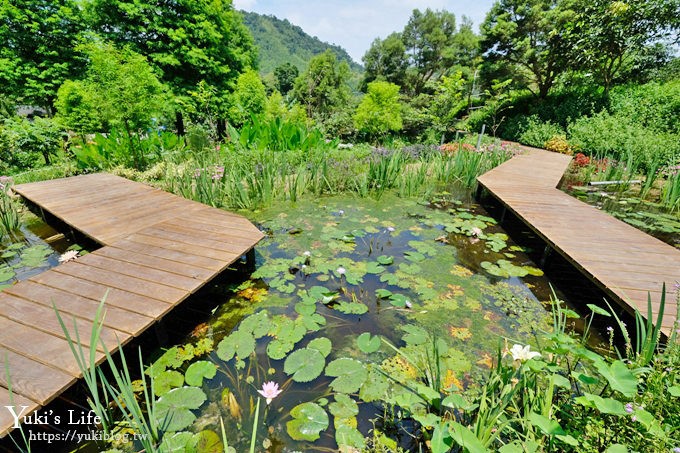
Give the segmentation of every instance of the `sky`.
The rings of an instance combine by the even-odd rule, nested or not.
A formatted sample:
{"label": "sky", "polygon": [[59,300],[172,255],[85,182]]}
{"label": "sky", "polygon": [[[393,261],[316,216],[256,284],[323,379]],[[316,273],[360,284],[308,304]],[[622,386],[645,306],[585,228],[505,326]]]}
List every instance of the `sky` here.
{"label": "sky", "polygon": [[377,37],[383,38],[395,31],[401,31],[407,23],[413,9],[424,10],[429,7],[434,10],[446,10],[455,14],[458,20],[463,14],[473,20],[476,30],[495,0],[232,0],[236,9],[276,16],[281,19],[287,19],[292,23],[299,26],[307,33],[329,43],[339,45],[345,49],[356,62],[361,63],[361,58],[369,48],[372,41]]}

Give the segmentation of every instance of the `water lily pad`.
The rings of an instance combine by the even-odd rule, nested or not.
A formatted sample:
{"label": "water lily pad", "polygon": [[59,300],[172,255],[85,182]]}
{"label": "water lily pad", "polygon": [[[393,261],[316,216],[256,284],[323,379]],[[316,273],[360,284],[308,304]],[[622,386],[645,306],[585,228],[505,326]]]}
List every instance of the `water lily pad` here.
{"label": "water lily pad", "polygon": [[345,314],[354,314],[359,315],[368,312],[368,308],[365,304],[356,302],[348,302],[342,301],[334,306],[333,308],[338,311]]}
{"label": "water lily pad", "polygon": [[409,345],[419,345],[424,343],[428,341],[428,336],[427,332],[423,329],[415,325],[408,324],[401,327],[407,333],[401,338]]}
{"label": "water lily pad", "polygon": [[295,440],[306,441],[315,441],[320,437],[319,433],[328,428],[329,422],[328,414],[322,407],[315,403],[307,402],[294,407],[289,414],[294,418],[286,424],[287,431],[291,438]]}
{"label": "water lily pad", "polygon": [[173,370],[167,370],[160,373],[154,377],[154,391],[157,396],[161,396],[167,393],[174,388],[181,387],[184,383],[184,376],[180,372]]}
{"label": "water lily pad", "polygon": [[357,345],[361,351],[368,354],[376,351],[380,348],[381,344],[380,336],[372,336],[369,332],[365,332],[357,337]]}
{"label": "water lily pad", "polygon": [[286,359],[284,363],[284,370],[288,375],[292,375],[292,379],[297,382],[309,382],[317,378],[321,373],[325,365],[325,357],[319,350],[307,348],[302,348],[291,353]]}
{"label": "water lily pad", "polygon": [[393,264],[394,260],[394,258],[392,256],[382,255],[377,258],[377,262],[380,264],[385,266]]}
{"label": "water lily pad", "polygon": [[392,294],[388,299],[392,305],[399,308],[403,308],[406,307],[409,302],[407,298],[401,294]]}
{"label": "water lily pad", "polygon": [[414,262],[420,262],[424,261],[426,257],[421,253],[413,251],[406,251],[408,252],[404,252],[404,255],[407,260]]}
{"label": "water lily pad", "polygon": [[173,453],[183,453],[187,451],[189,445],[192,441],[194,437],[194,433],[184,431],[183,432],[169,433],[163,436],[163,440],[160,446],[159,450],[164,452]]}
{"label": "water lily pad", "polygon": [[191,440],[188,443],[186,453],[221,453],[224,451],[221,439],[218,434],[211,430],[203,430],[193,436]]}
{"label": "water lily pad", "polygon": [[378,274],[382,273],[385,269],[384,267],[377,262],[370,262],[366,264],[366,272],[370,274]]}
{"label": "water lily pad", "polygon": [[392,292],[386,289],[377,289],[376,291],[376,295],[379,299],[383,299],[388,298],[393,294]]}
{"label": "water lily pad", "polygon": [[25,267],[34,268],[45,266],[47,263],[47,257],[53,253],[52,249],[47,246],[42,244],[38,244],[27,248],[21,251],[21,265]]}
{"label": "water lily pad", "polygon": [[332,349],[332,343],[330,339],[324,337],[320,337],[312,340],[308,343],[307,348],[314,349],[318,351],[325,357],[329,355]]}
{"label": "water lily pad", "polygon": [[330,362],[326,368],[326,375],[335,378],[329,385],[335,391],[343,393],[352,393],[358,391],[366,379],[368,375],[367,369],[363,363],[357,360],[348,358],[341,358]]}
{"label": "water lily pad", "polygon": [[342,453],[347,452],[347,453],[356,451],[365,447],[365,438],[357,428],[344,424],[342,424],[336,428],[336,433],[335,438],[338,445],[338,450]]}
{"label": "water lily pad", "polygon": [[352,398],[347,395],[342,393],[335,394],[335,402],[329,404],[329,410],[332,415],[337,418],[345,419],[349,418],[354,417],[359,413],[358,405]]}
{"label": "water lily pad", "polygon": [[176,432],[186,428],[192,424],[196,418],[192,411],[199,408],[206,401],[206,395],[202,390],[196,387],[182,387],[171,390],[156,401],[154,417],[160,428],[164,431]]}
{"label": "water lily pad", "polygon": [[185,380],[188,385],[199,387],[202,385],[204,378],[211,379],[216,375],[217,368],[215,364],[208,361],[202,360],[193,363],[189,366],[185,374]]}
{"label": "water lily pad", "polygon": [[284,358],[288,352],[290,352],[295,347],[295,343],[288,341],[284,341],[277,339],[273,339],[267,346],[267,354],[271,359],[275,360],[279,360]]}
{"label": "water lily pad", "polygon": [[4,268],[0,268],[0,282],[4,282],[9,280],[15,277],[16,274],[11,268],[7,267],[2,267]]}
{"label": "water lily pad", "polygon": [[255,340],[252,334],[248,332],[237,330],[224,339],[218,344],[217,353],[219,358],[225,361],[229,361],[236,355],[242,359],[247,357],[254,352],[255,346]]}
{"label": "water lily pad", "polygon": [[316,306],[300,302],[295,305],[295,311],[301,315],[310,315],[316,312]]}

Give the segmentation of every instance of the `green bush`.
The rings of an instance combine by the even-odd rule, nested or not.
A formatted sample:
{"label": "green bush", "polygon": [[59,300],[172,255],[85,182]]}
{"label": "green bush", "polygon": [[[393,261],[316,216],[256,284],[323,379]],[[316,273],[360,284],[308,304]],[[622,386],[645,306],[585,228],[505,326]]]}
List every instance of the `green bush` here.
{"label": "green bush", "polygon": [[591,117],[582,117],[575,121],[569,128],[569,134],[570,142],[575,145],[586,153],[610,156],[619,160],[632,160],[637,170],[648,170],[658,168],[659,165],[673,164],[680,156],[680,135],[676,134],[656,132],[640,124],[629,118],[611,115],[605,111]]}
{"label": "green bush", "polygon": [[0,127],[0,171],[5,172],[12,170],[25,170],[50,163],[50,158],[58,153],[62,146],[65,132],[59,124],[51,119],[38,117],[32,120],[16,117],[6,119]]}
{"label": "green bush", "polygon": [[543,148],[550,139],[556,136],[561,136],[565,135],[565,131],[558,125],[548,122],[542,121],[535,115],[528,118],[524,128],[518,138],[518,142],[531,146]]}
{"label": "green bush", "polygon": [[609,112],[617,117],[623,117],[630,122],[657,132],[680,134],[680,84],[680,80],[675,80],[664,84],[654,82],[643,85],[637,85],[616,87],[611,91]]}

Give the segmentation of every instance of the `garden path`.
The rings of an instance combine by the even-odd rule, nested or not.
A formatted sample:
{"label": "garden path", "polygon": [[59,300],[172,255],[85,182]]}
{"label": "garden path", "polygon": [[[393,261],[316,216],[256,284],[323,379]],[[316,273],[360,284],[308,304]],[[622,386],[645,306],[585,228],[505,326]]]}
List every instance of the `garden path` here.
{"label": "garden path", "polygon": [[480,185],[525,223],[553,249],[563,256],[606,293],[609,299],[619,304],[632,314],[636,310],[647,316],[648,293],[651,297],[654,321],[658,315],[663,283],[666,284],[667,296],[661,331],[668,336],[675,327],[677,315],[677,302],[674,286],[680,279],[680,250],[673,247],[571,196],[556,188],[571,160],[570,156],[528,147],[526,152],[513,158],[478,178]]}
{"label": "garden path", "polygon": [[[149,186],[105,173],[99,173],[15,186],[14,190],[44,213],[48,213],[101,244],[102,248],[14,285],[0,293],[0,409],[0,438],[13,429],[13,418],[4,405],[28,406],[22,415],[27,415],[47,404],[82,377],[53,307],[58,308],[73,338],[76,326],[85,348],[95,347],[98,364],[105,358],[103,346],[89,344],[90,333],[100,300],[106,295],[102,340],[108,351],[126,343],[153,325],[177,305],[245,254],[249,254],[264,235],[244,217],[188,200]],[[9,383],[6,375],[6,363],[9,371]],[[11,383],[13,403],[9,389]]]}

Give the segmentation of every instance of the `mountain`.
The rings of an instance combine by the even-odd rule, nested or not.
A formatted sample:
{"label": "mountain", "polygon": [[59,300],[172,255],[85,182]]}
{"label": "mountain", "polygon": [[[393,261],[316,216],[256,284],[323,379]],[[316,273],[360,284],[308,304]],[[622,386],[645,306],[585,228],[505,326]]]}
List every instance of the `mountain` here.
{"label": "mountain", "polygon": [[312,57],[324,52],[328,49],[334,52],[339,60],[346,61],[354,72],[361,71],[362,67],[351,59],[349,55],[342,47],[329,44],[307,34],[298,26],[294,25],[287,20],[282,20],[270,15],[261,15],[256,13],[241,11],[245,24],[250,30],[259,49],[259,67],[262,74],[273,73],[274,69],[286,62],[296,65],[301,73],[305,70]]}

